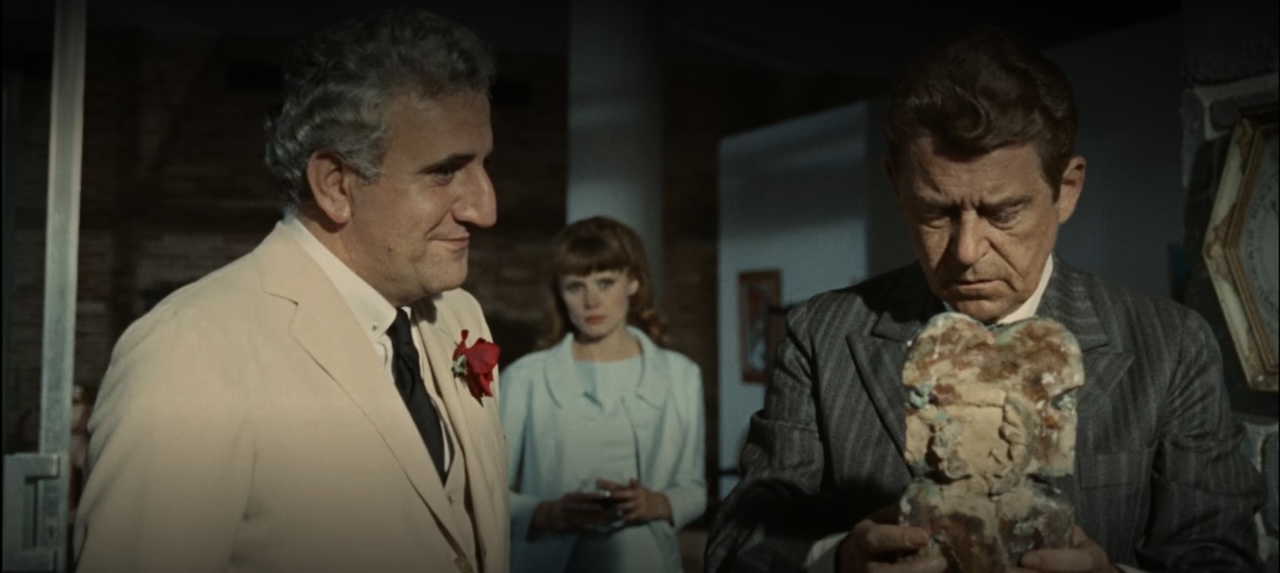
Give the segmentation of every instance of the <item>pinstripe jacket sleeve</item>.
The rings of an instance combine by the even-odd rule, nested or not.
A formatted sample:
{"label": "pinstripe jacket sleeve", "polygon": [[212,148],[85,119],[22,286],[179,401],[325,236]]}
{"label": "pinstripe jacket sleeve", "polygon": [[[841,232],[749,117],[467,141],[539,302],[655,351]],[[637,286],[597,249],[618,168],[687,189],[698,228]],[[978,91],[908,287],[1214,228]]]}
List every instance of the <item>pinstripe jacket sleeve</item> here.
{"label": "pinstripe jacket sleeve", "polygon": [[[1221,376],[1221,355],[1202,317],[1172,302],[1133,294],[1058,262],[1038,314],[1063,322],[1081,344],[1087,380],[1079,401],[1076,471],[1057,483],[1075,503],[1079,525],[1106,550],[1113,562],[1153,571],[1246,571],[1257,566],[1253,513],[1261,500],[1258,475],[1239,452],[1240,427],[1232,420]],[[741,457],[743,480],[729,495],[713,523],[706,555],[707,571],[803,571],[806,556],[817,539],[848,530],[872,511],[893,503],[913,476],[902,455],[906,391],[899,381],[907,344],[923,324],[942,308],[915,264],[849,288],[816,296],[788,315],[788,332],[770,379],[764,407],[752,417]]]}

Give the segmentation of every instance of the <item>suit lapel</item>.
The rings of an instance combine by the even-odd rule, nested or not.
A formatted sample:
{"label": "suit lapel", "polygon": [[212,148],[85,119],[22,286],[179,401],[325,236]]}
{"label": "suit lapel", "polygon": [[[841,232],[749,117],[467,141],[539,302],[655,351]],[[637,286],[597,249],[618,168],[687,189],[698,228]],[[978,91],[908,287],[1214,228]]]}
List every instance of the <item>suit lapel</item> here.
{"label": "suit lapel", "polygon": [[572,335],[568,334],[556,346],[552,348],[544,369],[546,382],[553,400],[562,408],[567,407],[586,393],[585,388],[579,377],[572,355]]}
{"label": "suit lapel", "polygon": [[1091,292],[1085,275],[1056,259],[1055,268],[1037,315],[1053,319],[1064,325],[1076,338],[1081,348],[1085,379],[1078,398],[1077,421],[1078,444],[1083,445],[1091,442],[1088,436],[1100,433],[1102,420],[1098,418],[1099,410],[1107,404],[1115,386],[1125,375],[1133,359],[1133,355],[1110,337],[1104,327],[1103,318],[1094,306]]}
{"label": "suit lapel", "polygon": [[[905,465],[905,408],[908,392],[901,382],[903,368],[909,344],[930,317],[944,309],[928,288],[922,272],[916,264],[903,271],[899,279],[888,292],[869,301],[872,312],[876,312],[875,323],[868,331],[854,332],[846,337],[846,343],[859,373],[859,377],[884,427]],[[909,467],[914,476],[917,470]]]}
{"label": "suit lapel", "polygon": [[891,340],[871,339],[850,335],[846,341],[858,370],[860,379],[882,424],[898,452],[901,460],[904,452],[905,412],[907,393],[905,386],[900,383],[902,367],[906,349],[905,343]]}
{"label": "suit lapel", "polygon": [[346,303],[323,271],[280,225],[262,245],[262,271],[264,291],[296,301],[297,306],[289,331],[300,345],[346,393],[377,431],[398,462],[414,489],[433,512],[445,533],[452,524],[445,493],[418,431],[395,388],[391,375],[380,363]]}
{"label": "suit lapel", "polygon": [[[492,465],[497,454],[484,450],[485,444],[499,444],[498,440],[483,440],[479,437],[490,432],[494,424],[486,423],[483,405],[494,404],[493,398],[476,399],[453,372],[453,351],[461,340],[462,325],[456,323],[450,313],[444,312],[437,306],[441,297],[436,297],[434,301],[421,303],[414,309],[430,365],[461,450],[471,496],[478,559],[487,554],[486,545],[495,541],[486,538],[483,532],[500,531],[501,509],[488,487],[497,476],[506,476]],[[468,345],[474,344],[484,333],[473,327],[468,334]]]}
{"label": "suit lapel", "polygon": [[635,394],[641,399],[660,411],[664,408],[670,393],[672,374],[668,371],[666,361],[660,359],[660,349],[639,329],[629,326],[628,329],[637,340],[642,348],[642,369],[640,381],[635,390]]}

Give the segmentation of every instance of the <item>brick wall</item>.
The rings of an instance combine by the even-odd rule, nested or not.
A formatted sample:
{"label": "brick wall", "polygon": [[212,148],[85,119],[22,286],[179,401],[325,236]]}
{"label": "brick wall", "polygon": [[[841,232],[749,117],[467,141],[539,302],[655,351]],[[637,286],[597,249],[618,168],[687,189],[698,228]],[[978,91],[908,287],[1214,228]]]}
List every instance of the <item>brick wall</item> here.
{"label": "brick wall", "polygon": [[[277,101],[278,68],[288,42],[168,34],[124,28],[90,28],[88,42],[75,381],[94,387],[104,373],[115,338],[146,309],[149,300],[247,253],[265,236],[278,216],[275,190],[262,164],[261,124],[265,111]],[[715,293],[718,144],[725,135],[854,101],[876,85],[819,76],[782,75],[748,68],[669,64],[665,80],[665,298],[661,305],[669,320],[672,345],[702,366],[708,415],[707,468],[715,468],[717,355],[718,341]],[[567,73],[564,54],[499,54],[499,81],[494,90],[493,123],[496,145],[490,171],[499,199],[499,224],[474,238],[468,289],[481,301],[508,362],[531,349],[546,307],[545,269],[550,239],[565,219]],[[18,219],[14,251],[16,280],[12,318],[14,388],[5,414],[19,443],[29,448],[36,435],[39,388],[47,156],[50,40],[46,32],[5,28],[5,67],[22,73],[20,158],[15,179]]]}
{"label": "brick wall", "polygon": [[[121,28],[90,28],[88,39],[86,74],[75,381],[94,388],[104,373],[116,337],[145,310],[146,296],[192,280],[249,251],[269,229],[277,214],[274,188],[261,165],[261,123],[264,112],[277,96],[267,90],[229,89],[228,67],[242,52],[283,53],[273,46],[186,35],[168,35]],[[43,293],[48,148],[50,39],[46,31],[5,28],[5,69],[21,74],[20,127],[13,174],[16,215],[11,355],[14,380],[5,418],[19,448],[31,448],[37,435]]]}

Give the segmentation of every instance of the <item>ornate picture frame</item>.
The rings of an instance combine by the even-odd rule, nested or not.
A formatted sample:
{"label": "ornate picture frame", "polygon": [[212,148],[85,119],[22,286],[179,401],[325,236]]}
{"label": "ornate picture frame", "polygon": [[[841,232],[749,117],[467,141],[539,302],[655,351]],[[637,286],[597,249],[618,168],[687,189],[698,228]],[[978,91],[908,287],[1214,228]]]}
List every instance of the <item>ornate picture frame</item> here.
{"label": "ornate picture frame", "polygon": [[1249,388],[1258,391],[1277,392],[1277,263],[1277,166],[1277,103],[1243,111],[1233,131],[1227,156],[1205,239],[1203,255]]}
{"label": "ornate picture frame", "polygon": [[775,310],[779,307],[781,296],[781,285],[780,272],[776,270],[762,270],[738,273],[739,342],[739,361],[743,380],[749,382],[766,382],[774,352],[781,337],[781,318]]}

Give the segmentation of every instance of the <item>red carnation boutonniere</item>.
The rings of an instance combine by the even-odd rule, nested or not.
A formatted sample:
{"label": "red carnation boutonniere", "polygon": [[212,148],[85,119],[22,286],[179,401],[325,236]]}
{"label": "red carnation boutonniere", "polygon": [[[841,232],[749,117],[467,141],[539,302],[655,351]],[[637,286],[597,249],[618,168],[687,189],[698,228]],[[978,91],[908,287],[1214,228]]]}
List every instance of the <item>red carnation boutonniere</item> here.
{"label": "red carnation boutonniere", "polygon": [[472,346],[467,347],[468,330],[462,330],[461,339],[453,354],[453,374],[465,380],[471,393],[475,398],[480,399],[485,396],[493,397],[492,385],[494,380],[493,371],[498,362],[500,350],[498,345],[480,338]]}

